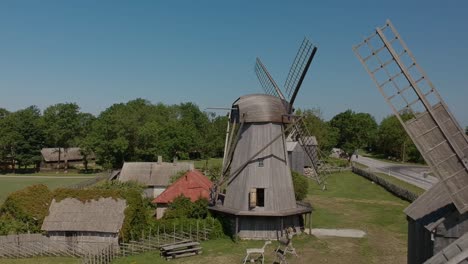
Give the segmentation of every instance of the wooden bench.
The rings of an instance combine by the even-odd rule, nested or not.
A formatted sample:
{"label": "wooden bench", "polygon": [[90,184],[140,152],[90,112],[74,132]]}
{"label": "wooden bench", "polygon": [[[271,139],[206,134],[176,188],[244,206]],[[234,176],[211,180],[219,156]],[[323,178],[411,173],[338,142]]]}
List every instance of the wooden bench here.
{"label": "wooden bench", "polygon": [[200,243],[196,242],[183,242],[185,243],[181,243],[167,244],[160,247],[161,255],[162,256],[168,260],[178,258],[191,256],[200,254],[202,253],[200,245]]}

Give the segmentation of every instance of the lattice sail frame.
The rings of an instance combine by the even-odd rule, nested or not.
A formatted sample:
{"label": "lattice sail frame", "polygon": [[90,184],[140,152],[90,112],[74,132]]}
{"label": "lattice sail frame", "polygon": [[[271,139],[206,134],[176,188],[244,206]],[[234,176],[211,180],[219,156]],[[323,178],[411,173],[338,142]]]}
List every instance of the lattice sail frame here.
{"label": "lattice sail frame", "polygon": [[[468,141],[462,129],[437,91],[423,70],[417,63],[414,57],[390,21],[388,19],[385,26],[376,29],[375,33],[353,48],[355,53],[375,83],[389,105],[435,174],[445,185],[456,207],[460,213],[468,212]],[[412,118],[408,120],[403,115],[408,112]]]}

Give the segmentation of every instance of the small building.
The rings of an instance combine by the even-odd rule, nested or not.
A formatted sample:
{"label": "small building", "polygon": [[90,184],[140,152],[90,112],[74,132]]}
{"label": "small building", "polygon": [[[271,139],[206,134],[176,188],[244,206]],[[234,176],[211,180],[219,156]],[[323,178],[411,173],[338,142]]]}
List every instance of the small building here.
{"label": "small building", "polygon": [[[299,141],[287,140],[286,145],[288,155],[288,159],[290,166],[291,170],[295,171],[302,174],[306,173],[305,169],[313,167],[312,161],[304,150]],[[311,142],[304,148],[308,148],[312,150],[312,152],[316,152],[318,149],[316,137],[312,136],[306,138],[303,142]]]}
{"label": "small building", "polygon": [[454,205],[443,183],[439,182],[417,199],[409,206],[405,210],[408,222],[408,264],[422,263],[441,252],[458,239],[468,232],[468,213],[460,214]]}
{"label": "small building", "polygon": [[67,198],[58,202],[54,199],[49,208],[49,215],[45,217],[43,224],[41,229],[47,232],[47,236],[52,240],[62,243],[64,247],[68,246],[83,250],[87,252],[97,251],[112,244],[118,246],[119,233],[122,227],[124,220],[124,211],[127,206],[126,201],[122,199],[104,198],[83,202],[73,198]]}
{"label": "small building", "polygon": [[[63,167],[66,161],[68,162],[68,166],[84,166],[85,161],[80,148],[76,147],[72,147],[70,148],[45,148],[41,149],[42,160],[41,164],[41,168],[52,168]],[[88,164],[91,165],[95,163],[95,157],[94,153],[92,153],[86,157]],[[60,164],[59,161],[59,155],[60,157]]]}
{"label": "small building", "polygon": [[197,201],[201,198],[209,199],[210,193],[210,189],[213,184],[204,174],[197,170],[189,171],[172,184],[169,187],[153,200],[153,203],[157,205],[156,214],[156,218],[159,219],[163,216],[165,211],[170,203],[177,197],[182,195],[188,198],[193,202]]}
{"label": "small building", "polygon": [[117,178],[122,182],[131,181],[135,181],[146,186],[145,192],[145,196],[149,198],[154,198],[161,194],[169,185],[171,177],[179,173],[189,171],[194,169],[194,164],[191,162],[171,162],[173,163],[163,162],[161,160],[158,162],[125,162]]}

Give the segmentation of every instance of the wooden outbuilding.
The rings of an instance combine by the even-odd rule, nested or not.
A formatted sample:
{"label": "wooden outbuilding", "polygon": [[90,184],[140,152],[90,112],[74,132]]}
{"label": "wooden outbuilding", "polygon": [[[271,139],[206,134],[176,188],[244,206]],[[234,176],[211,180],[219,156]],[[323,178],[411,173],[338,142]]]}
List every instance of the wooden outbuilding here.
{"label": "wooden outbuilding", "polygon": [[191,162],[173,162],[171,163],[159,161],[160,162],[125,162],[117,178],[122,182],[131,181],[135,181],[146,186],[145,192],[145,196],[149,198],[154,198],[161,194],[170,184],[171,177],[183,172],[189,171],[194,169],[194,164]]}
{"label": "wooden outbuilding", "polygon": [[193,170],[189,171],[172,184],[164,191],[152,201],[157,205],[156,214],[156,218],[159,219],[163,217],[165,211],[170,203],[176,198],[182,195],[188,198],[193,202],[194,202],[202,198],[208,200],[210,197],[210,189],[213,184],[204,174],[197,170]]}
{"label": "wooden outbuilding", "polygon": [[75,247],[78,250],[82,249],[87,252],[97,251],[112,244],[118,246],[119,233],[122,227],[125,217],[124,212],[127,206],[126,201],[122,199],[104,198],[83,202],[73,198],[67,198],[58,202],[54,199],[51,204],[49,210],[49,215],[45,217],[43,224],[41,229],[47,232],[47,236],[52,240],[58,241],[65,246]]}
{"label": "wooden outbuilding", "polygon": [[[41,164],[41,168],[56,168],[60,167],[60,168],[64,167],[65,163],[68,163],[68,166],[84,166],[85,161],[80,148],[76,147],[72,147],[70,148],[45,148],[41,149],[42,160]],[[95,163],[95,157],[94,153],[92,153],[86,157],[88,164],[91,165]]]}
{"label": "wooden outbuilding", "polygon": [[408,264],[414,264],[423,263],[430,258],[439,253],[455,241],[468,232],[468,213],[460,214],[454,205],[443,183],[439,182],[422,195],[407,208],[405,210],[408,222]]}
{"label": "wooden outbuilding", "polygon": [[304,148],[310,148],[314,152],[318,152],[317,139],[313,136],[307,138],[304,142],[308,142],[308,145],[301,146],[300,141],[295,141],[289,140],[286,142],[286,146],[288,155],[288,159],[290,166],[291,170],[295,171],[301,174],[305,174],[305,169],[314,167],[310,158],[305,151]]}

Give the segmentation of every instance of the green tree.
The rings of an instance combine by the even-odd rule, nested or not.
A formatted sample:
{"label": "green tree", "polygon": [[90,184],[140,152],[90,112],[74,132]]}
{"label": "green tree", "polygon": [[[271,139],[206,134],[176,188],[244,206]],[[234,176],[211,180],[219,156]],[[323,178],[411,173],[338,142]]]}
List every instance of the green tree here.
{"label": "green tree", "polygon": [[349,154],[353,153],[354,150],[366,147],[371,147],[375,143],[378,126],[373,116],[367,113],[356,113],[350,109],[346,111],[338,114],[330,120],[330,125],[338,130],[338,142],[337,146]]}
{"label": "green tree", "polygon": [[0,148],[2,160],[9,160],[15,170],[15,164],[26,167],[30,165],[34,165],[38,166],[41,160],[40,150],[43,144],[44,136],[40,124],[40,111],[36,106],[32,106],[25,109],[19,110],[13,113],[5,115],[4,117],[0,119],[0,133],[2,136],[0,139]]}
{"label": "green tree", "polygon": [[[387,156],[396,157],[404,161],[408,160],[415,162],[423,162],[422,157],[416,147],[413,143],[396,116],[392,115],[385,118],[381,121],[378,132],[378,139],[376,145],[378,152]],[[411,114],[403,114],[402,116],[403,120],[407,120],[411,118]]]}
{"label": "green tree", "polygon": [[[66,151],[75,144],[80,133],[80,119],[79,106],[75,103],[58,103],[60,104],[52,105],[45,109],[43,116],[43,120],[44,132],[45,132],[47,145],[50,147],[58,148],[58,168],[59,168],[62,156],[61,149],[62,147],[66,153]],[[65,159],[65,171],[68,167],[68,160]]]}
{"label": "green tree", "polygon": [[304,121],[310,134],[316,137],[318,143],[321,150],[328,151],[332,148],[336,146],[338,139],[338,130],[332,126],[322,118],[322,114],[320,109],[308,109],[304,110],[298,109],[296,112],[297,115],[301,115],[304,117]]}

